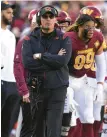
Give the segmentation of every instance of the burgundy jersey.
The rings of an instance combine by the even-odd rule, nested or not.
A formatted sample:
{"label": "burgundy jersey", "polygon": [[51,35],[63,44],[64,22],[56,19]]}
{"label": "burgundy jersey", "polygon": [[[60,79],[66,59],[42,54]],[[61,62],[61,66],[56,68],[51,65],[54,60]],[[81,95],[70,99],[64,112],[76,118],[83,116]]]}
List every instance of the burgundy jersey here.
{"label": "burgundy jersey", "polygon": [[103,37],[101,33],[96,31],[95,31],[91,40],[86,44],[80,39],[79,40],[78,36],[76,32],[69,32],[65,33],[65,36],[69,36],[71,38],[72,42],[72,56],[70,61],[68,65],[70,74],[71,75],[77,77],[81,77],[85,75],[83,74],[86,74],[90,77],[95,77],[95,59],[94,61],[95,55],[96,53],[101,46],[103,46]]}

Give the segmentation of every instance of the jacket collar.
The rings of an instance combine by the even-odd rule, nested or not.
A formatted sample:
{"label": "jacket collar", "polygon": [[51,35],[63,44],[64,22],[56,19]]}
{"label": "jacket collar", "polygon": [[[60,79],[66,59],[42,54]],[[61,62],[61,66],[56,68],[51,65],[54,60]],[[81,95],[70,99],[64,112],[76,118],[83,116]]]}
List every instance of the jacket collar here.
{"label": "jacket collar", "polygon": [[[40,27],[35,28],[31,33],[31,36],[37,37],[37,38],[41,37],[41,31]],[[64,33],[59,29],[56,29],[55,27],[55,34],[56,36],[54,37],[59,38],[60,36],[61,35]]]}
{"label": "jacket collar", "polygon": [[41,32],[40,27],[35,28],[31,33],[31,36],[38,37],[40,37],[40,30]]}

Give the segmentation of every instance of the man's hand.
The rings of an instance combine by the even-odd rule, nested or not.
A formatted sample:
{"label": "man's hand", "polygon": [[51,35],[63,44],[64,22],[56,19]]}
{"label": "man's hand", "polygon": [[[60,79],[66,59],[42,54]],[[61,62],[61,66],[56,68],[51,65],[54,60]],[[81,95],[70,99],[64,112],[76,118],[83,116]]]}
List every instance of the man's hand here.
{"label": "man's hand", "polygon": [[94,96],[93,100],[97,103],[101,103],[101,105],[104,101],[103,94],[103,85],[101,84],[97,84],[97,87],[94,92]]}
{"label": "man's hand", "polygon": [[30,103],[29,94],[29,93],[23,96],[23,102],[28,103]]}
{"label": "man's hand", "polygon": [[60,48],[60,52],[59,50],[58,55],[60,55],[61,56],[66,54],[66,50],[62,48],[61,50]]}

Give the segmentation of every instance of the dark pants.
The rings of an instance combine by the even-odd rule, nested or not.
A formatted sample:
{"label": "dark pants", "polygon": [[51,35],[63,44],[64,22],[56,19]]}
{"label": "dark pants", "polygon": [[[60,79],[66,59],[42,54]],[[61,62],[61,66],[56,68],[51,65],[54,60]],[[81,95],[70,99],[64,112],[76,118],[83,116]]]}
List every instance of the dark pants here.
{"label": "dark pants", "polygon": [[21,105],[22,109],[22,115],[23,119],[22,122],[22,126],[21,130],[20,137],[31,137],[32,131],[32,120],[31,111],[31,107],[30,103],[23,103],[22,101]]}
{"label": "dark pants", "polygon": [[[32,117],[33,120],[32,124],[33,128],[33,133],[32,137],[60,137],[61,135],[62,118],[63,114],[64,105],[67,89],[67,87],[62,87],[55,89],[49,90],[43,89],[41,86],[39,90],[35,90],[31,91],[31,99]],[[48,132],[45,132],[46,131]]]}
{"label": "dark pants", "polygon": [[13,123],[13,125],[11,125],[12,118],[13,116],[14,110],[18,101],[20,100],[19,95],[16,89],[16,84],[15,82],[11,82],[1,81],[1,137],[8,137],[9,135],[9,131],[11,130],[10,127],[14,127],[12,126],[16,123]]}
{"label": "dark pants", "polygon": [[10,130],[8,131],[12,132],[10,131],[14,128],[14,124],[17,122],[19,114],[20,106],[20,100],[17,101],[15,106],[11,117]]}

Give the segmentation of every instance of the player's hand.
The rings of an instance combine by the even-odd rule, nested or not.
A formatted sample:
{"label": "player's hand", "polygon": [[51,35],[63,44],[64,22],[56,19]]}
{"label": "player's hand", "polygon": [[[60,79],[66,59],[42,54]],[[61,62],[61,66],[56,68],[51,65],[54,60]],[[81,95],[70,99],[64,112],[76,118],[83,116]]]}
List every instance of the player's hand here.
{"label": "player's hand", "polygon": [[30,103],[29,94],[29,93],[23,96],[23,102],[28,103]]}
{"label": "player's hand", "polygon": [[97,87],[94,92],[94,96],[93,100],[97,103],[99,103],[103,104],[104,103],[103,90],[103,85],[101,84],[97,84]]}
{"label": "player's hand", "polygon": [[61,56],[66,54],[66,50],[62,48],[61,50],[60,48],[60,52],[59,50],[58,55],[60,55]]}
{"label": "player's hand", "polygon": [[76,111],[76,106],[78,106],[78,104],[74,99],[74,90],[70,87],[68,87],[67,90],[67,94],[69,101],[69,111],[71,112]]}

